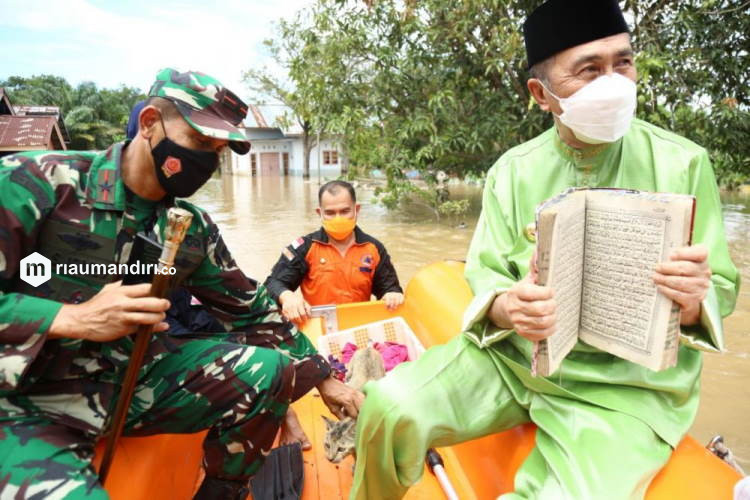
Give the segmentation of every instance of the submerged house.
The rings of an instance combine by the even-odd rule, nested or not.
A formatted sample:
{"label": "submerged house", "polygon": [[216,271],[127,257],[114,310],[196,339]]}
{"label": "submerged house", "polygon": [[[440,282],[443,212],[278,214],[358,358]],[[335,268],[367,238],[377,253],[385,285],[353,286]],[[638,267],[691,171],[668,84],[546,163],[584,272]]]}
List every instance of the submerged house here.
{"label": "submerged house", "polygon": [[[304,150],[303,133],[300,127],[295,125],[287,129],[278,126],[277,118],[285,112],[287,107],[273,105],[250,105],[250,111],[244,123],[244,131],[251,144],[251,151],[245,155],[238,155],[227,148],[222,158],[222,172],[235,174],[261,176],[277,175],[289,175],[302,176],[304,168]],[[314,146],[310,153],[310,176],[317,176],[319,166],[321,175],[329,177],[337,177],[346,171],[346,160],[340,143],[336,138],[327,135],[321,137],[320,147]]]}

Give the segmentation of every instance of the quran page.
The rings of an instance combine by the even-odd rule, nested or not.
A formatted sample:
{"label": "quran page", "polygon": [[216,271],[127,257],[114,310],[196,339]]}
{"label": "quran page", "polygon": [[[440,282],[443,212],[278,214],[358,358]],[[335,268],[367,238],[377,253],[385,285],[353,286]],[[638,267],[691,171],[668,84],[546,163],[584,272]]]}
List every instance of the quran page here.
{"label": "quran page", "polygon": [[593,346],[654,370],[659,370],[675,365],[679,331],[679,310],[675,313],[672,301],[659,293],[651,277],[657,264],[667,260],[670,251],[689,243],[694,200],[691,196],[612,190],[588,190],[587,195],[580,328],[580,339]]}
{"label": "quran page", "polygon": [[539,208],[538,215],[538,249],[537,260],[539,272],[538,284],[552,287],[557,305],[556,331],[548,338],[536,343],[532,359],[532,374],[537,375],[548,376],[556,371],[562,361],[575,345],[578,337],[583,270],[585,212],[586,206],[586,191],[581,191],[567,192]]}

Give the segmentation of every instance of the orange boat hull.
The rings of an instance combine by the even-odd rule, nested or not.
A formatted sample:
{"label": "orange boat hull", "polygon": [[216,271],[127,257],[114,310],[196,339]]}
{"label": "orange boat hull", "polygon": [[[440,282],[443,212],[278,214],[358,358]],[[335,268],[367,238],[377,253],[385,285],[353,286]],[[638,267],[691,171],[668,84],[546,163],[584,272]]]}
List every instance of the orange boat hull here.
{"label": "orange boat hull", "polygon": [[[106,488],[114,500],[153,499],[189,499],[202,478],[200,463],[202,454],[201,443],[205,432],[188,435],[161,435],[143,438],[125,438],[121,440]],[[381,302],[350,304],[337,307],[339,329],[345,329],[394,316],[402,316],[425,347],[446,342],[459,332],[462,314],[471,297],[471,292],[462,275],[463,263],[441,262],[425,267],[408,284],[405,304],[395,312],[388,312]],[[513,490],[513,479],[516,471],[534,445],[536,428],[533,424],[525,424],[508,431],[440,450],[448,473],[461,499],[494,499],[499,495]],[[650,485],[647,500],[674,500],[731,499],[733,486],[740,478],[739,473],[687,436],[680,444],[667,464]],[[320,415],[330,415],[317,394],[310,393],[295,403],[294,407],[307,434],[313,443],[313,449],[304,453],[305,471],[304,500],[346,499],[351,483],[351,458],[336,466],[328,462],[323,455],[324,425]],[[407,499],[435,499],[443,497],[436,479],[428,471],[422,480],[410,490]],[[303,328],[315,343],[321,332],[321,321],[317,319],[309,322]],[[102,446],[97,449],[97,465]]]}

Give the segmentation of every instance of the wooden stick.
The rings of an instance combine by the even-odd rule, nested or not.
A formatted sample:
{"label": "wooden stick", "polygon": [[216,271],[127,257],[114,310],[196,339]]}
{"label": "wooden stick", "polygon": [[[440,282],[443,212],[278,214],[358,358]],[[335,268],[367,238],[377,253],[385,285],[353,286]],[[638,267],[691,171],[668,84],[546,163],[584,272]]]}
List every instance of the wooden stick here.
{"label": "wooden stick", "polygon": [[[134,393],[138,375],[151,340],[153,331],[153,325],[141,325],[137,330],[133,349],[127,369],[122,383],[120,395],[111,421],[112,425],[99,471],[100,481],[104,485],[112,463],[117,443],[123,431],[129,407]],[[155,297],[164,298],[167,292],[172,274],[168,274],[168,269],[172,268],[177,251],[192,221],[192,213],[186,210],[172,207],[168,211],[165,243],[159,261],[161,271],[154,274],[149,295]]]}

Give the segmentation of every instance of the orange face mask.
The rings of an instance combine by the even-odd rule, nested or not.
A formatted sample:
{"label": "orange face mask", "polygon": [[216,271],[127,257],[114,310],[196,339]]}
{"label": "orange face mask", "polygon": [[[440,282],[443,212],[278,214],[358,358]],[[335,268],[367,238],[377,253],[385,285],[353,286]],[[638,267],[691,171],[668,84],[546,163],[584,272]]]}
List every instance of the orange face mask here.
{"label": "orange face mask", "polygon": [[345,218],[337,215],[334,219],[323,219],[322,224],[327,234],[332,238],[336,240],[344,240],[352,233],[356,225],[356,220],[352,218]]}

